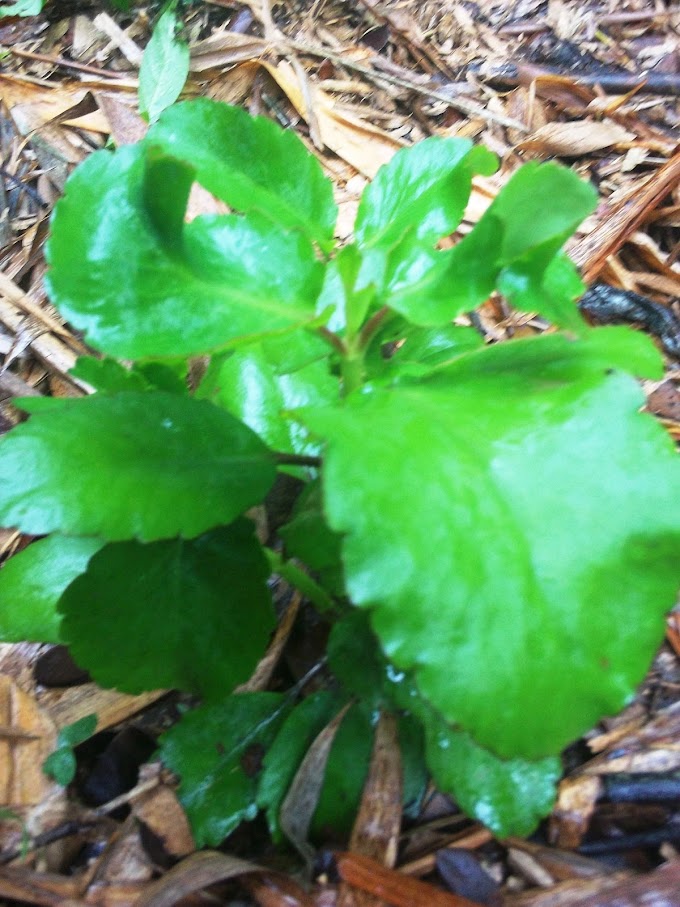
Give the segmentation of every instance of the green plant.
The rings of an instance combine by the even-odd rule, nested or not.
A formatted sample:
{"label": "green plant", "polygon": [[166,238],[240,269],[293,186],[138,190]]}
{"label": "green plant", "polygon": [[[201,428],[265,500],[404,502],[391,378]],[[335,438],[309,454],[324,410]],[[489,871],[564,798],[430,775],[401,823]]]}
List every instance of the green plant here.
{"label": "green plant", "polygon": [[178,36],[181,23],[175,12],[177,0],[166,3],[154,27],[152,35],[144,53],[139,73],[139,86],[138,91],[140,113],[153,123],[157,120],[161,112],[177,100],[184,86],[189,70],[190,53],[188,44]]}
{"label": "green plant", "polygon": [[56,748],[43,763],[43,770],[46,775],[54,779],[59,785],[68,786],[75,777],[77,765],[74,748],[91,737],[96,729],[97,719],[96,714],[89,714],[60,729],[58,736]]}
{"label": "green plant", "polygon": [[[265,808],[274,834],[280,837],[279,808],[307,747],[344,704],[355,699],[336,736],[326,773],[339,784],[333,753],[356,753],[344,763],[366,766],[374,710],[398,711],[411,800],[422,786],[424,756],[438,784],[499,834],[529,832],[551,806],[562,747],[630,698],[663,634],[663,614],[673,603],[680,546],[680,470],[669,438],[647,413],[634,375],[659,377],[662,361],[649,339],[626,328],[589,328],[573,303],[584,287],[561,246],[595,204],[595,192],[571,172],[553,164],[527,164],[514,174],[471,233],[447,251],[436,247],[461,221],[474,175],[494,172],[495,157],[466,140],[431,138],[397,154],[363,193],[351,245],[335,247],[332,186],[296,135],[226,105],[198,99],[168,108],[139,145],[95,153],[74,172],[52,218],[47,285],[53,303],[104,357],[79,359],[75,373],[98,390],[86,399],[25,399],[18,404],[31,415],[0,444],[0,521],[48,537],[15,557],[0,576],[3,637],[60,639],[100,683],[131,692],[177,686],[205,699],[160,742],[164,760],[183,777],[180,791],[199,843],[218,843],[243,818]],[[328,650],[334,689],[296,703],[295,693],[231,693],[252,671],[276,622],[266,581],[272,568],[302,587],[333,624]],[[472,329],[452,323],[498,290],[519,309],[538,312],[562,331],[487,347]],[[281,535],[286,555],[263,548],[243,514],[267,495],[278,471],[291,472],[308,483]],[[194,180],[229,206],[233,213],[184,218]],[[187,378],[193,357],[211,358],[198,386]],[[265,757],[262,772],[249,771],[244,756],[254,748]],[[22,608],[21,580],[31,591]]]}

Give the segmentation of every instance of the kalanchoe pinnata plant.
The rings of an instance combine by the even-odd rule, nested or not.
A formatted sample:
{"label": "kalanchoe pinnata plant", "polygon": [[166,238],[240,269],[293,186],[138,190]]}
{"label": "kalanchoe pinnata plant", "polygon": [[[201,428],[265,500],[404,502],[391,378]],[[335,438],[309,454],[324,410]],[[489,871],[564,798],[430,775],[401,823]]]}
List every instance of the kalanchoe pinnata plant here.
{"label": "kalanchoe pinnata plant", "polygon": [[[430,138],[395,155],[363,192],[351,244],[337,248],[332,184],[295,134],[234,107],[197,99],[168,108],[138,145],[96,152],[75,170],[52,218],[47,285],[51,301],[101,356],[80,359],[74,373],[97,389],[86,399],[21,399],[29,418],[0,444],[0,522],[43,537],[10,561],[0,576],[0,628],[3,638],[63,641],[99,683],[129,692],[174,686],[204,698],[161,742],[162,757],[182,778],[180,792],[200,844],[217,844],[244,818],[263,808],[277,838],[281,803],[310,742],[351,698],[326,769],[332,786],[334,752],[348,764],[365,768],[376,709],[399,714],[408,796],[416,800],[425,762],[438,784],[499,835],[529,832],[551,808],[562,747],[631,699],[663,634],[665,613],[674,603],[680,547],[680,470],[670,439],[648,413],[636,378],[662,375],[661,358],[648,338],[625,327],[590,329],[573,304],[584,288],[562,245],[595,204],[594,190],[560,165],[528,163],[512,176],[471,232],[451,249],[437,247],[461,222],[474,175],[494,172],[495,156],[465,139]],[[303,588],[333,623],[327,658],[335,680],[329,689],[300,700],[280,693],[231,693],[252,674],[276,621],[267,582],[272,567]],[[543,315],[558,331],[493,345],[454,321],[497,290],[518,308]],[[266,497],[279,471],[293,472],[307,484],[281,534],[286,556],[264,549],[244,513]],[[186,218],[188,195],[196,181],[234,212]],[[255,742],[265,751],[263,771],[247,775],[240,757]],[[186,379],[194,357],[210,357],[198,386]],[[330,791],[318,804],[325,823],[340,800]]]}

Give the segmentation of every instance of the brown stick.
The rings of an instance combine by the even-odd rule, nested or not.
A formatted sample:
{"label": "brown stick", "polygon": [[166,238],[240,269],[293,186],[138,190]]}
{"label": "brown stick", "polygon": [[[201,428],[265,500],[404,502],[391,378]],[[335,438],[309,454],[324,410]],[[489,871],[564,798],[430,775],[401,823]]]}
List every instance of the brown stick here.
{"label": "brown stick", "polygon": [[479,907],[479,904],[464,897],[447,892],[414,878],[386,868],[372,859],[357,854],[341,853],[336,858],[338,871],[342,879],[362,891],[370,893],[396,907]]}
{"label": "brown stick", "polygon": [[43,54],[21,50],[14,48],[7,48],[12,55],[20,58],[48,64],[54,66],[105,78],[121,79],[129,76],[129,74],[107,70],[68,60],[62,57],[55,57]]}

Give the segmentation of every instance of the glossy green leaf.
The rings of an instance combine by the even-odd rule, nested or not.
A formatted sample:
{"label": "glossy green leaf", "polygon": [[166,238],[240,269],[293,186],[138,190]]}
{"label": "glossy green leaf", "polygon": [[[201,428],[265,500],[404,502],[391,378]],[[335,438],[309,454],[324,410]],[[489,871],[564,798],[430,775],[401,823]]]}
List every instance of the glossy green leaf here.
{"label": "glossy green leaf", "polygon": [[532,761],[516,758],[505,762],[476,744],[469,735],[449,728],[441,720],[436,727],[434,721],[427,726],[426,760],[434,780],[439,789],[450,794],[465,813],[483,823],[500,839],[509,835],[527,836],[533,832],[541,819],[550,813],[556,797],[556,787],[562,773],[560,758],[552,757]]}
{"label": "glossy green leaf", "polygon": [[358,703],[350,708],[344,717],[334,738],[326,765],[323,785],[312,823],[312,835],[327,840],[330,834],[340,835],[340,840],[349,833],[356,817],[369,767],[374,733],[371,711],[364,704]]}
{"label": "glossy green leaf", "polygon": [[404,816],[411,819],[418,819],[421,814],[421,808],[429,786],[430,776],[425,759],[425,744],[423,728],[420,722],[409,714],[399,715],[398,722],[399,744],[401,753],[402,775],[402,801]]}
{"label": "glossy green leaf", "polygon": [[680,538],[680,465],[667,436],[652,418],[638,411],[645,400],[635,381],[615,369],[626,357],[633,368],[660,363],[647,338],[610,328],[591,331],[580,342],[556,335],[504,344],[461,356],[422,381],[352,395],[344,407],[308,412],[303,417],[312,430],[329,440],[324,467],[325,509],[332,529],[346,534],[343,550],[347,588],[353,602],[371,609],[373,625],[389,658],[400,670],[412,670],[420,692],[450,723],[462,725],[481,744],[504,757],[536,758],[555,752],[606,714],[619,710],[631,696],[663,634],[663,615],[675,599]]}
{"label": "glossy green leaf", "polygon": [[265,117],[252,117],[243,109],[202,98],[175,105],[167,110],[148,134],[147,142],[195,170],[196,178],[204,187],[239,212],[256,211],[283,228],[296,228],[327,252],[331,248],[337,210],[333,200],[332,183],[324,175],[320,164],[293,131],[285,131]]}
{"label": "glossy green leaf", "polygon": [[[417,324],[426,325],[443,324],[460,314],[475,309],[497,288],[503,291],[517,308],[541,313],[558,325],[580,331],[584,326],[574,302],[582,287],[573,266],[558,252],[578,225],[594,208],[596,200],[595,190],[569,170],[553,163],[539,164],[532,162],[519,169],[503,188],[471,232],[451,250],[430,254],[430,262],[422,255],[400,265],[390,283],[391,295],[389,305]],[[559,204],[545,201],[559,198]]]}
{"label": "glossy green leaf", "polygon": [[[420,696],[410,677],[389,664],[379,649],[366,612],[352,611],[334,626],[328,644],[329,667],[347,690],[375,708],[397,708],[411,717],[401,718],[399,729],[404,769],[404,804],[417,804],[424,783],[425,761],[439,789],[455,798],[466,813],[480,820],[499,836],[511,834],[526,835],[532,832],[539,820],[552,810],[555,794],[555,785],[561,774],[559,759],[549,758],[535,762],[519,759],[504,761],[478,746],[468,734],[452,728]],[[426,755],[423,751],[423,728],[425,729]]]}
{"label": "glossy green leaf", "polygon": [[[370,289],[375,295],[374,306],[388,305],[420,324],[440,323],[437,318],[432,319],[431,303],[419,307],[415,298],[420,292],[420,283],[433,280],[440,267],[445,265],[447,257],[434,249],[436,241],[453,232],[461,220],[470,195],[473,176],[478,173],[492,174],[497,166],[497,158],[483,147],[474,147],[470,140],[432,137],[397,153],[389,163],[381,168],[373,181],[364,191],[357,216],[356,239],[362,255],[352,290],[347,286],[345,308],[350,312],[356,298],[365,298]],[[447,293],[434,304],[439,309],[446,305]],[[411,299],[411,305],[402,303],[405,295]]]}
{"label": "glossy green leaf", "polygon": [[[362,254],[354,243],[347,243],[327,265],[322,289],[317,302],[317,312],[327,314],[327,328],[337,333],[345,331],[353,335],[359,330],[374,300],[376,292],[375,287],[370,285],[370,276],[365,280],[363,289],[357,290],[358,278],[361,270],[365,265],[366,254]],[[382,250],[377,250],[378,268],[387,255]]]}
{"label": "glossy green leaf", "polygon": [[341,550],[341,537],[329,528],[322,510],[322,498],[320,481],[316,480],[306,486],[296,503],[291,520],[278,531],[284,542],[288,556],[297,558],[318,575],[323,587],[336,594],[342,594],[344,587],[342,573]]}
{"label": "glossy green leaf", "polygon": [[409,703],[401,698],[389,698],[392,691],[391,678],[397,677],[399,681],[404,680],[404,675],[394,671],[381,652],[378,641],[371,628],[367,613],[359,609],[353,609],[334,624],[329,637],[327,652],[329,668],[347,691],[375,709],[383,708],[395,702],[400,709],[409,708]]}
{"label": "glossy green leaf", "polygon": [[291,374],[305,367],[323,360],[328,362],[330,351],[328,343],[320,337],[316,330],[303,330],[264,338],[260,342],[263,350],[269,362],[277,375]]}
{"label": "glossy green leaf", "polygon": [[151,123],[155,122],[163,111],[177,100],[186,81],[189,71],[189,46],[185,41],[178,37],[177,32],[181,23],[172,8],[167,8],[158,20],[143,55],[139,73],[139,112],[146,116]]}
{"label": "glossy green leaf", "polygon": [[262,757],[275,738],[291,706],[279,693],[243,693],[228,697],[223,703],[197,709],[183,716],[180,722],[161,738],[160,751],[163,762],[181,778],[179,797],[190,821],[197,847],[217,846],[245,819],[254,819],[257,813],[256,797],[258,776]]}
{"label": "glossy green leaf", "polygon": [[131,371],[135,374],[141,376],[150,388],[176,394],[189,395],[188,376],[188,364],[185,360],[163,361],[147,361],[133,363]]}
{"label": "glossy green leaf", "polygon": [[57,747],[54,752],[47,757],[43,764],[43,770],[46,775],[54,779],[59,785],[66,786],[74,779],[77,765],[73,748],[91,737],[97,726],[97,714],[88,714],[61,729],[58,734]]}
{"label": "glossy green leaf", "polygon": [[309,747],[316,737],[337,713],[342,703],[341,697],[329,691],[319,691],[306,698],[289,714],[263,760],[263,769],[259,782],[257,794],[257,805],[266,812],[270,831],[277,844],[285,840],[279,824],[279,812],[289,787]]}
{"label": "glossy green leaf", "polygon": [[100,359],[89,356],[83,356],[78,358],[74,367],[70,370],[69,374],[90,385],[98,391],[108,393],[115,393],[123,391],[144,391],[149,389],[149,385],[142,375],[128,368],[111,358],[104,358]]}
{"label": "glossy green leaf", "polygon": [[232,524],[191,540],[172,539],[146,544],[127,542],[109,544],[91,559],[87,571],[75,580],[65,592],[58,607],[64,616],[61,632],[78,664],[87,669],[99,684],[133,694],[164,687],[181,689],[212,699],[220,697],[248,678],[263,654],[276,621],[266,580],[269,575],[269,564],[253,534],[253,523],[243,518]]}
{"label": "glossy green leaf", "polygon": [[97,536],[110,540],[136,538],[145,541],[181,535],[191,538],[216,525],[227,523],[264,497],[275,477],[272,455],[253,432],[229,414],[209,403],[160,392],[147,392],[62,400],[23,399],[20,406],[35,414],[0,441],[0,523],[37,535],[57,531]]}
{"label": "glossy green leaf", "polygon": [[116,360],[106,357],[101,359],[89,356],[83,356],[78,358],[74,367],[70,370],[69,374],[89,384],[99,392],[108,393],[116,393],[126,391],[147,391],[153,389],[163,390],[172,393],[188,394],[186,379],[186,362],[182,360],[175,363],[152,361],[138,362],[127,368]]}
{"label": "glossy green leaf", "polygon": [[483,146],[474,147],[471,140],[444,138],[433,136],[397,152],[388,164],[382,166],[373,180],[365,189],[358,210],[355,227],[356,241],[361,248],[378,247],[391,248],[411,232],[422,245],[431,245],[454,230],[460,222],[470,194],[472,176],[479,173],[489,175],[497,170],[497,158]]}
{"label": "glossy green leaf", "polygon": [[473,328],[449,324],[430,328],[407,324],[395,327],[394,339],[380,345],[380,349],[371,349],[366,359],[366,366],[369,380],[385,381],[407,376],[423,376],[463,354],[485,346],[481,334]]}
{"label": "glossy green leaf", "polygon": [[60,641],[59,627],[61,618],[57,610],[57,604],[63,592],[75,578],[86,570],[89,560],[105,544],[100,540],[93,538],[68,537],[56,534],[34,542],[7,562],[0,571],[0,639],[4,642],[32,641],[37,642],[56,643]]}
{"label": "glossy green leaf", "polygon": [[69,178],[65,195],[55,208],[46,254],[51,268],[45,280],[53,303],[74,326],[84,331],[90,344],[116,357],[129,359],[188,356],[213,351],[237,339],[286,330],[313,320],[315,304],[321,288],[323,268],[310,241],[299,232],[279,230],[259,212],[248,217],[204,215],[185,225],[184,215],[194,172],[192,167],[148,151],[148,143],[92,154]]}
{"label": "glossy green leaf", "polygon": [[263,346],[257,344],[221,357],[214,358],[200,386],[198,395],[224,408],[241,420],[262,438],[268,446],[279,451],[313,455],[319,452],[319,444],[310,439],[304,427],[288,415],[291,410],[309,405],[322,405],[337,400],[339,393],[339,382],[329,372],[327,363],[323,360],[313,362],[289,374],[277,374]]}

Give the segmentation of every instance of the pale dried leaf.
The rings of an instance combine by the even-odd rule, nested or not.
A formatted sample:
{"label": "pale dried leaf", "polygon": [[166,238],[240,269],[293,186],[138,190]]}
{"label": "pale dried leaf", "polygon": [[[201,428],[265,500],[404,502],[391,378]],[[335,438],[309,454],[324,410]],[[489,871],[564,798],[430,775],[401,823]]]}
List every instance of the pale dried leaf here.
{"label": "pale dried leaf", "polygon": [[[174,867],[160,879],[149,886],[135,903],[135,907],[171,907],[191,895],[200,891],[204,888],[226,880],[255,873],[267,873],[263,866],[234,857],[213,851],[203,851],[192,855]],[[311,901],[300,888],[295,897],[301,907],[311,907]],[[271,874],[276,877],[276,873]]]}
{"label": "pale dried leaf", "polygon": [[[323,144],[345,160],[366,177],[373,178],[381,165],[388,162],[391,158],[405,143],[358,117],[338,110],[336,104],[326,93],[311,85],[313,104]],[[275,66],[265,63],[261,64],[272,76],[301,116],[306,119],[308,114],[303,91],[299,80],[292,67],[284,61]]]}
{"label": "pale dried leaf", "polygon": [[148,129],[148,123],[141,118],[136,110],[136,105],[125,102],[115,95],[109,92],[95,92],[95,97],[106,120],[109,133],[117,146],[133,144],[141,140],[145,135]]}
{"label": "pale dried leaf", "polygon": [[538,152],[542,154],[569,157],[577,157],[610,147],[634,141],[637,136],[618,124],[610,121],[583,120],[579,122],[552,122],[541,127],[517,145],[517,149]]}
{"label": "pale dried leaf", "polygon": [[281,829],[302,856],[311,863],[314,856],[314,850],[308,842],[308,834],[312,819],[317,807],[325,776],[325,770],[335,736],[351,704],[349,702],[328,725],[318,734],[301,763],[282,804],[279,819]]}
{"label": "pale dried leaf", "polygon": [[574,849],[580,845],[583,836],[586,832],[598,798],[602,790],[602,780],[596,776],[579,775],[574,778],[564,779],[559,785],[557,802],[550,821],[550,839],[556,846],[568,849]]}
{"label": "pale dried leaf", "polygon": [[197,42],[191,46],[189,70],[193,72],[203,72],[208,70],[256,60],[263,56],[268,47],[267,42],[262,39],[244,34],[226,31],[221,31],[211,35],[205,39]]}

